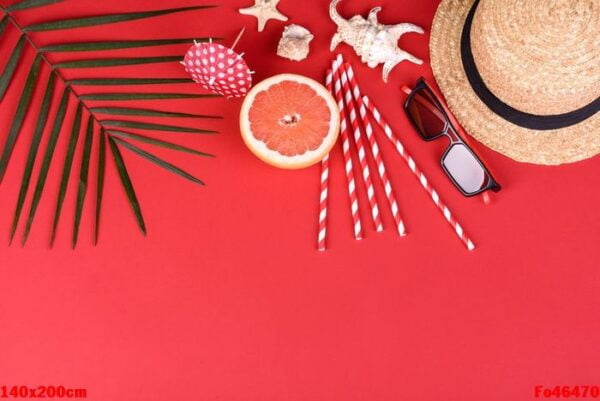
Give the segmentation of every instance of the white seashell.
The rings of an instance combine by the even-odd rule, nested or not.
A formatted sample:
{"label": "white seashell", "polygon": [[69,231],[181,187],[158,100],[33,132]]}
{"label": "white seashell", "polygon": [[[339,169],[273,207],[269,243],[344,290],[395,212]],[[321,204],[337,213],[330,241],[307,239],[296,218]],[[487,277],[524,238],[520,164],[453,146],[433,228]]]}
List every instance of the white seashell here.
{"label": "white seashell", "polygon": [[304,59],[308,56],[310,50],[309,48],[309,44],[314,38],[310,31],[303,27],[298,25],[293,24],[286,27],[285,28],[278,46],[277,54],[282,57],[296,61],[300,61]]}
{"label": "white seashell", "polygon": [[346,43],[354,48],[355,52],[360,56],[362,61],[372,68],[376,67],[380,64],[384,64],[383,79],[387,83],[390,72],[401,62],[406,60],[421,65],[423,61],[398,47],[398,40],[403,34],[411,32],[423,34],[424,30],[420,27],[413,24],[405,23],[394,25],[383,25],[378,22],[377,14],[381,11],[381,7],[373,8],[366,19],[359,15],[355,16],[349,20],[342,18],[337,11],[337,6],[341,0],[333,0],[330,5],[330,16],[337,26],[337,33],[332,37],[331,52],[342,42]]}

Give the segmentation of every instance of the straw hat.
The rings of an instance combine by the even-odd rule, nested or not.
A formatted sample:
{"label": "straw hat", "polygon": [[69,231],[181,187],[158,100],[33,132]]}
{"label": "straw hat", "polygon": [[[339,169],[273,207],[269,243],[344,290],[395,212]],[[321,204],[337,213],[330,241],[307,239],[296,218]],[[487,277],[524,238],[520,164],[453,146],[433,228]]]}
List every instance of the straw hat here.
{"label": "straw hat", "polygon": [[442,0],[433,22],[430,46],[432,68],[438,84],[454,114],[467,131],[487,146],[518,161],[549,165],[568,163],[592,157],[600,153],[600,22],[600,0]]}

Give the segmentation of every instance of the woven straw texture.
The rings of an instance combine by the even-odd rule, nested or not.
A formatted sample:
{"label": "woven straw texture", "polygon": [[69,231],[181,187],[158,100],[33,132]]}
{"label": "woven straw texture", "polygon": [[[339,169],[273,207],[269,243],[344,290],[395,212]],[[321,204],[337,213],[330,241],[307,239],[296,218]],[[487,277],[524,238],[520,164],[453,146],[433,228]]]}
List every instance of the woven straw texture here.
{"label": "woven straw texture", "polygon": [[[539,115],[546,115],[567,113],[590,103],[600,95],[600,2],[596,0],[481,0],[474,18],[471,36],[473,54],[478,68],[487,86],[504,102],[522,111]],[[548,165],[564,164],[585,159],[600,153],[600,122],[599,113],[579,124],[559,130],[541,131],[526,129],[513,124],[496,115],[479,99],[470,86],[464,71],[460,54],[460,39],[465,19],[475,0],[443,0],[438,8],[433,24],[430,43],[431,61],[434,74],[451,110],[469,133],[489,147],[517,161]]]}

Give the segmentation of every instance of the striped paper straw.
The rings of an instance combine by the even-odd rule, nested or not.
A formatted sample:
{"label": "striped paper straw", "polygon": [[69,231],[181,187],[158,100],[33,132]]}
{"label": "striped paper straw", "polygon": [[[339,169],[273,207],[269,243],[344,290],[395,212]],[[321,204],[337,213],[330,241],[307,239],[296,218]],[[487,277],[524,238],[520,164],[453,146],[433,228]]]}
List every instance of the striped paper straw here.
{"label": "striped paper straw", "polygon": [[367,112],[366,107],[362,99],[362,95],[355,77],[352,66],[348,63],[344,63],[342,67],[342,76],[346,78],[349,82],[354,99],[357,103],[360,115],[372,154],[377,166],[377,170],[384,187],[385,192],[399,235],[406,236],[406,228],[400,213],[396,197],[387,173],[381,152],[380,152],[378,140],[374,134],[371,122]]}
{"label": "striped paper straw", "polygon": [[349,134],[343,104],[343,100],[341,92],[341,87],[337,81],[335,85],[335,91],[332,86],[333,76],[333,71],[328,69],[326,81],[328,84],[328,88],[335,97],[340,111],[340,134],[342,138],[342,146],[346,177],[348,186],[348,191],[351,208],[351,212],[354,229],[354,233],[355,239],[359,240],[363,239],[363,232],[360,214],[354,174],[353,165],[351,154]]}
{"label": "striped paper straw", "polygon": [[400,155],[404,158],[413,174],[418,178],[422,186],[428,193],[435,204],[442,213],[446,220],[453,228],[456,234],[470,251],[475,249],[475,246],[457,220],[453,216],[450,210],[443,202],[436,191],[430,184],[425,176],[417,166],[414,160],[408,153],[399,139],[393,133],[392,129],[383,118],[380,113],[367,96],[363,96],[363,101],[375,120],[384,131],[389,140],[391,141]]}
{"label": "striped paper straw", "polygon": [[[319,224],[318,241],[317,246],[319,251],[324,251],[328,248],[326,247],[327,229],[328,205],[329,170],[329,153],[321,162],[321,187],[319,209]],[[328,73],[326,77],[326,87],[331,93],[332,89],[332,74]]]}
{"label": "striped paper straw", "polygon": [[318,244],[318,251],[326,251],[327,224],[328,210],[328,197],[329,175],[329,154],[321,161],[321,183],[320,202],[319,221]]}
{"label": "striped paper straw", "polygon": [[362,137],[356,108],[352,99],[352,95],[348,81],[344,75],[340,70],[343,62],[342,56],[338,55],[337,59],[333,63],[332,68],[336,89],[340,82],[342,87],[345,104],[346,112],[352,126],[353,133],[359,161],[362,172],[362,176],[367,190],[367,195],[375,228],[379,232],[383,230],[383,226],[378,206],[373,183],[371,177],[370,169],[368,165],[364,143]]}

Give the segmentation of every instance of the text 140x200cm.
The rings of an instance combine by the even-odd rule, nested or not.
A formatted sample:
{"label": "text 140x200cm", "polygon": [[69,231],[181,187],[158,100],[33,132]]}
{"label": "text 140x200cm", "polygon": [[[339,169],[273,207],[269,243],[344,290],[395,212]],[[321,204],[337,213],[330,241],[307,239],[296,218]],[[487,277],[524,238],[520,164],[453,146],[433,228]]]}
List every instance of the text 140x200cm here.
{"label": "text 140x200cm", "polygon": [[61,385],[53,386],[55,385],[44,385],[34,386],[18,385],[8,386],[4,385],[0,387],[0,398],[29,398],[27,399],[36,398],[87,398],[87,390],[84,388],[72,388]]}

